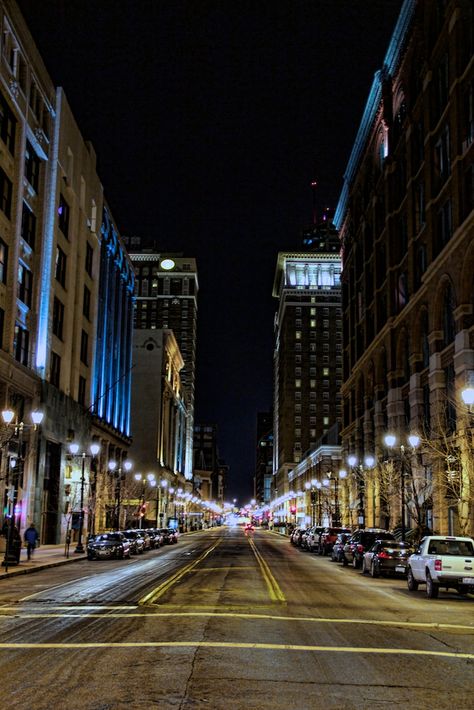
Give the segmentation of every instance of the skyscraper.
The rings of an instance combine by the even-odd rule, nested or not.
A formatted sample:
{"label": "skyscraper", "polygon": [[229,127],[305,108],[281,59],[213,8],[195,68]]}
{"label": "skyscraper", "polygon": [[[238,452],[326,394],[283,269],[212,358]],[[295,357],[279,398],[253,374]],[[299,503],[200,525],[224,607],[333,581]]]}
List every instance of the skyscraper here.
{"label": "skyscraper", "polygon": [[301,252],[283,252],[278,255],[273,291],[273,296],[278,299],[278,309],[275,318],[274,383],[274,462],[273,471],[276,478],[276,490],[279,495],[288,490],[288,474],[302,459],[306,453],[315,448],[319,439],[340,420],[341,410],[339,389],[342,381],[342,335],[340,274],[341,270],[340,246],[337,232],[329,222],[324,222],[306,231],[304,240],[309,249]]}
{"label": "skyscraper", "polygon": [[156,249],[140,248],[141,240],[137,237],[125,237],[135,271],[136,285],[136,303],[134,325],[135,329],[169,329],[173,331],[184,361],[184,365],[180,373],[187,404],[188,420],[186,439],[185,476],[189,481],[192,476],[195,381],[197,324],[197,297],[199,288],[196,259],[180,255],[159,253]]}

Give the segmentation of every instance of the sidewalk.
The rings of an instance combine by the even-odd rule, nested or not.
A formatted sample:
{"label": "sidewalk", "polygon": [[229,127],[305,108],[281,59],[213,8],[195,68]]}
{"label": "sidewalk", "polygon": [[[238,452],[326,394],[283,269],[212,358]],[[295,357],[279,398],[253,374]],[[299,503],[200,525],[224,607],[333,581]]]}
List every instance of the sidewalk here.
{"label": "sidewalk", "polygon": [[[13,566],[9,564],[7,573],[4,566],[0,566],[0,580],[4,578],[8,578],[16,575],[34,572],[51,567],[77,562],[86,558],[85,553],[81,554],[74,553],[75,544],[71,544],[69,551],[69,557],[65,557],[65,547],[63,543],[58,545],[42,545],[34,551],[31,561],[27,561],[27,554],[26,547],[22,547],[19,564]],[[3,561],[4,553],[0,552],[0,565]]]}

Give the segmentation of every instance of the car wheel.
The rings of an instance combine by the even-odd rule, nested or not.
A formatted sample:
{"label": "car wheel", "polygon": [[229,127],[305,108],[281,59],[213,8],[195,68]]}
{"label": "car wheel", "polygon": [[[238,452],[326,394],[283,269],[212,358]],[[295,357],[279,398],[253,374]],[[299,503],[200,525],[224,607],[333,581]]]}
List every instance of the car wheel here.
{"label": "car wheel", "polygon": [[374,561],[371,562],[370,571],[370,575],[374,578],[378,577],[379,575],[378,571],[376,568]]}
{"label": "car wheel", "polygon": [[429,572],[427,572],[426,579],[426,593],[429,599],[433,599],[438,597],[439,591],[439,585],[433,581]]}
{"label": "car wheel", "polygon": [[469,589],[467,585],[462,585],[462,584],[458,586],[457,590],[460,595],[466,595],[469,593]]}
{"label": "car wheel", "polygon": [[345,556],[345,554],[342,558],[342,562],[343,566],[348,566],[348,561]]}
{"label": "car wheel", "polygon": [[362,560],[362,574],[366,574],[368,570],[367,571],[365,557],[363,557]]}
{"label": "car wheel", "polygon": [[413,575],[412,569],[409,566],[407,574],[407,586],[409,591],[416,591],[418,588],[418,583],[415,579]]}
{"label": "car wheel", "polygon": [[355,555],[354,554],[352,563],[354,568],[357,569],[359,566],[358,560],[357,559]]}
{"label": "car wheel", "polygon": [[91,561],[94,559],[94,556],[90,554],[88,554],[87,557],[88,560]]}
{"label": "car wheel", "polygon": [[323,556],[327,556],[328,552],[327,547],[325,546],[323,546],[322,552]]}

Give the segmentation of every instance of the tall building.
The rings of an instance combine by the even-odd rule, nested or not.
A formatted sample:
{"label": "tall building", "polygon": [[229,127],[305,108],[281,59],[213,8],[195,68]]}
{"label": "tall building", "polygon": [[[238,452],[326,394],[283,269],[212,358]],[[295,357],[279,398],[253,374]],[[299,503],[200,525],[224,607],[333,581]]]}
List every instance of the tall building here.
{"label": "tall building", "polygon": [[224,461],[219,458],[217,428],[215,425],[196,425],[194,428],[194,484],[196,491],[198,491],[203,499],[213,499],[217,504],[222,504],[224,500],[225,487],[228,468]]}
{"label": "tall building", "polygon": [[199,287],[196,260],[178,255],[158,253],[155,249],[140,248],[141,240],[137,237],[127,237],[125,239],[135,271],[136,289],[135,329],[171,329],[175,335],[184,363],[181,373],[181,379],[187,402],[188,420],[186,439],[185,477],[188,481],[192,478],[195,384],[197,325],[197,299]]}
{"label": "tall building", "polygon": [[[362,500],[365,521],[371,524],[434,529],[441,533],[474,532],[474,499],[472,417],[460,394],[474,378],[474,164],[474,23],[472,3],[462,1],[446,2],[404,1],[381,71],[376,73],[345,174],[345,180],[335,218],[343,245],[344,382],[344,419],[342,437],[345,456],[351,454],[360,488],[352,494]],[[373,457],[369,466],[363,465],[367,455]],[[410,434],[420,437],[407,443]]]}
{"label": "tall building", "polygon": [[255,489],[254,494],[258,505],[269,505],[272,495],[273,473],[273,412],[257,412],[256,431],[256,459],[255,482]]}
{"label": "tall building", "polygon": [[[58,543],[68,527],[76,528],[81,515],[84,526],[90,527],[93,516],[88,514],[95,502],[89,492],[89,473],[96,463],[87,453],[85,467],[80,457],[69,454],[68,446],[74,438],[83,453],[97,439],[126,451],[129,441],[129,398],[119,396],[108,413],[100,412],[102,397],[97,395],[97,335],[102,298],[107,290],[101,278],[103,244],[109,242],[101,221],[104,210],[103,189],[96,171],[96,157],[92,146],[83,139],[62,89],[54,87],[16,3],[6,0],[0,4],[2,31],[0,42],[0,179],[2,184],[0,206],[0,394],[2,410],[12,412],[11,422],[1,424],[0,443],[2,447],[0,490],[4,510],[21,528],[34,521],[45,543]],[[118,237],[114,245],[114,279],[123,287],[122,313],[132,308],[133,271]],[[122,396],[130,379],[121,367],[131,352],[131,324],[127,336],[120,341],[109,339],[107,349],[120,364]],[[42,410],[41,424],[33,426],[29,414]],[[104,397],[111,400],[116,383],[109,382]],[[116,308],[115,297],[109,294],[110,311]]]}
{"label": "tall building", "polygon": [[312,250],[279,253],[272,295],[279,300],[275,323],[274,379],[274,463],[275,488],[277,497],[288,491],[290,471],[301,461],[307,452],[314,449],[318,441],[341,416],[341,409],[339,388],[342,381],[342,322],[340,273],[341,269],[340,246],[337,232],[330,223],[323,222],[304,236]]}

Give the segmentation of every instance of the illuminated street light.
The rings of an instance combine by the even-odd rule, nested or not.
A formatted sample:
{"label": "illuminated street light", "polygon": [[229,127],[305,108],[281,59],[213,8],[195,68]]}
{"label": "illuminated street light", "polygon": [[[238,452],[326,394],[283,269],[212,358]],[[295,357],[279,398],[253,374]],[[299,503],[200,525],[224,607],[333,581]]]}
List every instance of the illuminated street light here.
{"label": "illuminated street light", "polygon": [[[399,447],[400,453],[400,457],[399,455],[401,465],[400,472],[400,486],[401,508],[401,538],[403,542],[406,540],[406,533],[405,490],[405,477],[406,473],[405,468],[405,446],[401,443]],[[397,437],[391,433],[387,433],[384,437],[384,442],[388,449],[393,450],[397,442]],[[413,452],[418,447],[420,443],[420,437],[415,434],[411,434],[406,438]]]}
{"label": "illuminated street light", "polygon": [[[81,458],[81,468],[80,491],[80,509],[78,541],[74,553],[84,553],[84,547],[82,543],[82,539],[84,518],[84,497],[85,475],[85,461],[87,457],[92,459],[96,457],[100,450],[100,445],[96,443],[92,443],[89,448],[90,453],[89,454],[84,451],[80,454]],[[72,456],[77,456],[79,451],[79,444],[72,442],[69,446],[69,450]]]}

